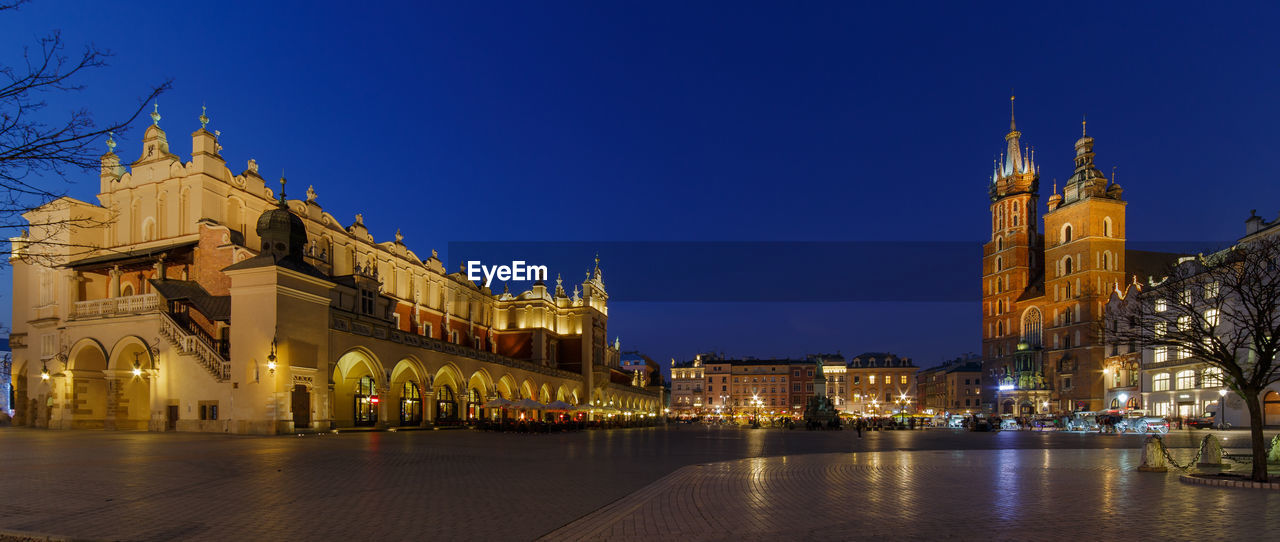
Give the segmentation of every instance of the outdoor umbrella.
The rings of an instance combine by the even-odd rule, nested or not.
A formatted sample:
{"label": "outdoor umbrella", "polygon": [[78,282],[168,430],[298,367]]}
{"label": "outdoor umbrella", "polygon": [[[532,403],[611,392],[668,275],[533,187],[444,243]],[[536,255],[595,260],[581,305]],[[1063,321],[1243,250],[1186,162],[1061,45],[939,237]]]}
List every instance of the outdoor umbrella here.
{"label": "outdoor umbrella", "polygon": [[545,410],[547,406],[534,400],[527,398],[515,402],[513,406],[520,409]]}
{"label": "outdoor umbrella", "polygon": [[512,402],[501,397],[499,397],[490,401],[483,406],[486,408],[510,408],[513,404]]}
{"label": "outdoor umbrella", "polygon": [[546,405],[546,410],[557,411],[564,411],[573,410],[575,407],[572,405],[560,400],[556,400]]}

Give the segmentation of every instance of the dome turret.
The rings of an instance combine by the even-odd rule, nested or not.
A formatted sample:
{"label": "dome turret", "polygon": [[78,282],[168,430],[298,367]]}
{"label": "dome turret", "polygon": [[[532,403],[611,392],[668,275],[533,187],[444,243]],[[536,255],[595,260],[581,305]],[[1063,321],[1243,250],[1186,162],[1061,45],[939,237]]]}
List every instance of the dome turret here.
{"label": "dome turret", "polygon": [[282,185],[281,194],[277,205],[260,216],[257,222],[256,231],[261,241],[260,253],[274,256],[277,261],[284,258],[302,260],[307,239],[306,229],[302,220],[288,209],[285,198],[284,185],[287,181],[282,177]]}

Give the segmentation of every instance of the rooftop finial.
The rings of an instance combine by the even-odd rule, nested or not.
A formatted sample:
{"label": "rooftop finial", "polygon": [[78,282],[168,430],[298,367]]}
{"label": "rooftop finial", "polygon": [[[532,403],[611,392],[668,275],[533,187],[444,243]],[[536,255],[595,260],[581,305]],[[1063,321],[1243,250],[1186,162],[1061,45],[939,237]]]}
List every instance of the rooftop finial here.
{"label": "rooftop finial", "polygon": [[1052,184],[1053,186],[1053,195],[1057,195],[1057,182],[1055,177]]}
{"label": "rooftop finial", "polygon": [[282,175],[280,179],[281,189],[279,201],[283,204],[286,200],[286,194],[285,190],[287,181],[283,174],[283,169],[282,171]]}
{"label": "rooftop finial", "polygon": [[115,148],[116,148],[117,144],[113,137],[114,133],[113,131],[108,131],[108,137],[105,143],[108,148],[108,153],[113,153]]}
{"label": "rooftop finial", "polygon": [[150,116],[153,121],[153,125],[158,126],[158,122],[160,121],[162,117],[158,112],[158,102],[156,102],[152,105],[154,106],[153,111]]}
{"label": "rooftop finial", "polygon": [[207,107],[202,104],[202,112],[198,119],[200,121],[202,130],[206,128],[210,120],[207,116]]}
{"label": "rooftop finial", "polygon": [[1082,137],[1086,137],[1087,135],[1087,115],[1082,115]]}
{"label": "rooftop finial", "polygon": [[1010,101],[1011,113],[1011,118],[1010,131],[1016,131],[1015,112],[1014,104],[1016,96],[1012,94],[1012,88],[1011,91]]}

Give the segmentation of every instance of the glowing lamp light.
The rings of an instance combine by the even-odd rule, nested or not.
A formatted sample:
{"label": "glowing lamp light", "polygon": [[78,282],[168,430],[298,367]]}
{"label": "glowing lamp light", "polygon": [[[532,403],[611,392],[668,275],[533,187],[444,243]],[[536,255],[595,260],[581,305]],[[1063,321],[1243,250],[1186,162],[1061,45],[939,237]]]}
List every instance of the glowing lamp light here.
{"label": "glowing lamp light", "polygon": [[42,366],[41,375],[41,379],[44,380],[49,380],[50,376],[47,366]]}
{"label": "glowing lamp light", "polygon": [[370,402],[374,404],[379,404],[380,400],[379,396],[375,395],[369,398]]}
{"label": "glowing lamp light", "polygon": [[998,386],[998,390],[1003,391],[1007,391],[1015,389],[1013,384],[1002,384]]}
{"label": "glowing lamp light", "polygon": [[1227,395],[1227,390],[1225,389],[1222,389],[1218,390],[1220,397],[1225,397],[1226,393]]}
{"label": "glowing lamp light", "polygon": [[269,354],[267,357],[267,367],[271,375],[274,375],[276,368],[277,337],[273,337]]}

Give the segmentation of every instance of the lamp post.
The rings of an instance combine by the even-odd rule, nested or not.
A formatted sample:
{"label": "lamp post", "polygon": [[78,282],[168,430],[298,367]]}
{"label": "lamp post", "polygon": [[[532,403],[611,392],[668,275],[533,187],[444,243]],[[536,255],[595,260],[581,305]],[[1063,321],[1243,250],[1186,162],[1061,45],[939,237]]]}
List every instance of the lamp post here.
{"label": "lamp post", "polygon": [[1223,388],[1218,390],[1219,396],[1219,418],[1218,420],[1220,429],[1225,429],[1227,428],[1225,420],[1225,397],[1227,393],[1227,389]]}

